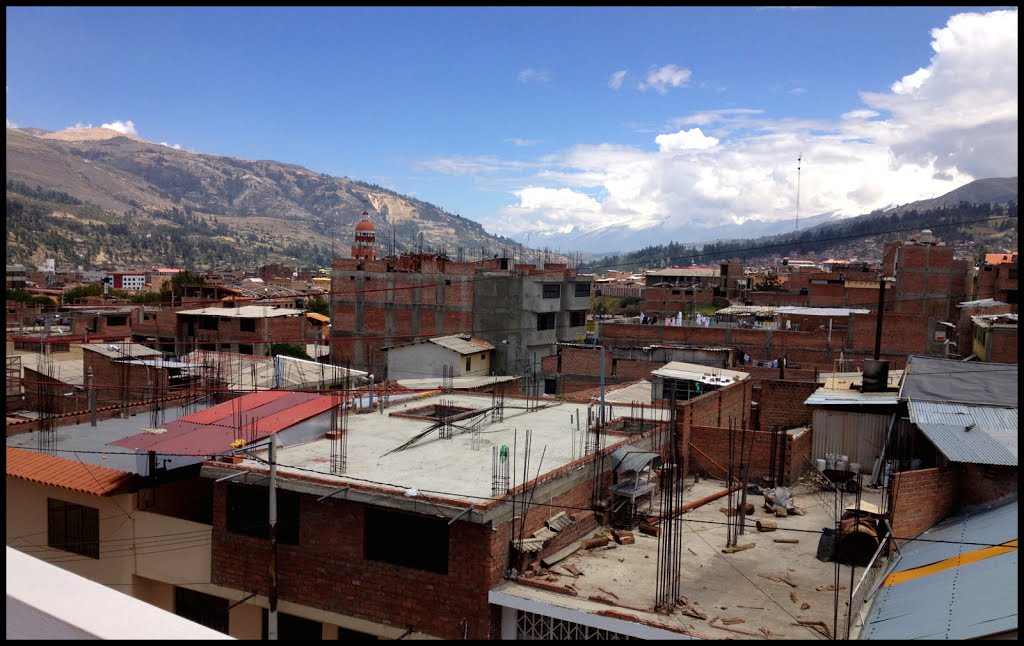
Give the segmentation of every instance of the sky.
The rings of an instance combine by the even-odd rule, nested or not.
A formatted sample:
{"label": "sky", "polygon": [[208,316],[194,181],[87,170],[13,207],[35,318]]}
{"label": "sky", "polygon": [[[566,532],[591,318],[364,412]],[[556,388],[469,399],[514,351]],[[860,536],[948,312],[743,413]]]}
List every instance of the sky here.
{"label": "sky", "polygon": [[654,231],[685,243],[707,228],[786,220],[826,213],[853,215],[944,194],[975,179],[1017,176],[1017,8],[1011,7],[251,7],[6,7],[7,125],[48,129],[107,126],[183,150],[297,164],[321,173],[373,183],[479,222],[489,232],[526,242],[600,228],[622,231]]}

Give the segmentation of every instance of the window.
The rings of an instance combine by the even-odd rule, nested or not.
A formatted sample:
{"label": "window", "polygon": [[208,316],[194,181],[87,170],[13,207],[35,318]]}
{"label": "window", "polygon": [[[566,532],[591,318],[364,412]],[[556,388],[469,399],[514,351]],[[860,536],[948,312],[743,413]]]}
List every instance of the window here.
{"label": "window", "polygon": [[107,327],[116,327],[123,326],[127,325],[127,316],[111,316],[107,318]]}
{"label": "window", "polygon": [[99,509],[50,498],[47,502],[48,522],[48,546],[97,559],[99,558]]}
{"label": "window", "polygon": [[575,286],[575,293],[574,291],[576,297],[589,297],[591,294],[591,285],[588,283],[576,283]]}
{"label": "window", "polygon": [[[227,494],[227,528],[229,532],[265,539],[269,539],[269,490],[265,487],[236,484],[229,484]],[[278,543],[297,545],[299,541],[299,496],[294,492],[277,489],[277,515],[276,534]]]}
{"label": "window", "polygon": [[229,626],[228,621],[229,603],[226,599],[181,587],[175,586],[175,595],[174,610],[175,614],[212,629],[227,634]]}
{"label": "window", "polygon": [[555,312],[547,313],[538,314],[537,319],[537,330],[551,330],[555,329]]}
{"label": "window", "polygon": [[[444,519],[393,511],[367,506],[364,513],[365,541],[365,559],[448,575],[448,522]],[[414,544],[410,544],[409,537],[415,537]]]}
{"label": "window", "polygon": [[557,394],[557,378],[545,378],[544,387],[544,394]]}
{"label": "window", "polygon": [[560,298],[560,289],[561,285],[557,283],[547,283],[543,285],[543,298],[545,299]]}
{"label": "window", "polygon": [[569,327],[584,327],[586,324],[586,319],[587,313],[585,310],[569,311]]}
{"label": "window", "polygon": [[254,346],[251,344],[239,344],[238,348],[238,352],[241,354],[254,355]]}
{"label": "window", "polygon": [[207,330],[218,330],[218,319],[214,317],[207,316],[199,317],[198,329]]}
{"label": "window", "polygon": [[[323,639],[323,628],[320,622],[285,613],[279,611],[277,615],[278,621],[278,639],[283,640],[308,641],[318,641]],[[265,607],[262,611],[262,640],[268,640],[268,631],[269,611]]]}
{"label": "window", "polygon": [[471,370],[471,357],[467,357],[466,359],[465,368],[466,372]]}
{"label": "window", "polygon": [[256,319],[252,318],[241,318],[240,321],[240,332],[256,332]]}

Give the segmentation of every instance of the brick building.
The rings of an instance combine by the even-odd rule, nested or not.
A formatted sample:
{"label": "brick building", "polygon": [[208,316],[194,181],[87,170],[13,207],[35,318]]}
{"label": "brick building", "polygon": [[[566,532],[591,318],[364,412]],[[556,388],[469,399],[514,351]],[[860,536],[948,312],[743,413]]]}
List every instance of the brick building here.
{"label": "brick building", "polygon": [[894,291],[886,296],[885,307],[889,312],[926,314],[944,321],[955,321],[957,304],[969,300],[973,290],[973,262],[968,259],[955,259],[954,249],[939,241],[931,231],[926,229],[911,236],[909,240],[888,242],[884,246],[882,268],[883,276],[895,278]]}
{"label": "brick building", "polygon": [[1018,254],[1015,252],[1011,254],[986,254],[984,261],[977,270],[974,298],[979,299],[995,299],[1008,303],[1017,304],[1019,259]]}
{"label": "brick building", "polygon": [[557,342],[584,338],[590,305],[591,277],[579,277],[564,264],[546,263],[541,269],[531,264],[513,264],[510,258],[496,258],[472,262],[454,262],[439,254],[411,253],[375,260],[368,230],[357,230],[353,258],[334,259],[331,298],[331,363],[351,366],[380,376],[386,374],[387,362],[382,348],[400,343],[456,334],[469,334],[501,349],[495,354],[494,371],[498,374],[539,374],[540,358],[555,351]]}
{"label": "brick building", "polygon": [[[327,458],[340,447],[321,424],[321,437],[292,448],[286,432],[280,437],[284,447],[276,450],[278,503],[277,547],[278,607],[298,623],[345,638],[386,638],[499,639],[504,607],[490,603],[489,592],[504,579],[520,579],[531,566],[586,537],[601,524],[594,512],[595,486],[600,500],[609,496],[613,466],[607,456],[621,446],[658,454],[668,413],[663,409],[648,413],[661,415],[621,431],[608,431],[604,449],[586,454],[584,436],[565,432],[565,421],[578,407],[554,402],[532,410],[527,400],[507,398],[502,405],[506,415],[516,411],[517,424],[531,427],[532,446],[545,446],[542,469],[531,469],[525,481],[516,468],[541,457],[535,447],[529,455],[526,435],[493,416],[493,397],[455,394],[408,400],[390,405],[384,415],[348,415],[344,468]],[[202,474],[214,480],[212,581],[223,589],[269,595],[267,566],[272,557],[266,531],[267,481],[263,462],[247,460],[240,464],[207,463]],[[468,434],[445,436],[443,418],[454,415],[461,429],[481,421],[490,450],[475,449]],[[527,495],[534,504],[520,507]],[[424,427],[443,431],[424,434]]]}
{"label": "brick building", "polygon": [[244,354],[269,355],[273,344],[280,343],[304,345],[319,338],[319,325],[311,323],[303,310],[263,305],[246,305],[238,307],[209,307],[176,311],[175,330],[175,354],[182,355],[194,349],[207,350],[219,350]]}

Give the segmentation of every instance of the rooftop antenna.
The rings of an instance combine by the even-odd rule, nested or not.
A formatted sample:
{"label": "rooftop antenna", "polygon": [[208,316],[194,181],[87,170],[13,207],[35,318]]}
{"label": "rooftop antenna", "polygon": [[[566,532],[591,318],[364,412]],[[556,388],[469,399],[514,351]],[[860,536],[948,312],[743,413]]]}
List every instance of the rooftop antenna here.
{"label": "rooftop antenna", "polygon": [[800,173],[801,169],[802,153],[798,154],[798,180],[797,187],[796,210],[796,231],[800,230],[799,229],[799,223],[800,201]]}

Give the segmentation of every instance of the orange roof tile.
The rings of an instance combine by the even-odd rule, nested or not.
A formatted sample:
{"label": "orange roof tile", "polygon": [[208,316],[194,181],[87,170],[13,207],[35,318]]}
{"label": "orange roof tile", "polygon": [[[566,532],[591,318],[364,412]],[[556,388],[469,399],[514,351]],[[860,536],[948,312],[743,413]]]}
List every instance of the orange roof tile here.
{"label": "orange roof tile", "polygon": [[20,448],[6,447],[6,467],[8,476],[80,492],[103,496],[115,493],[126,485],[134,478],[134,474],[101,466],[85,464],[75,460],[52,456]]}

